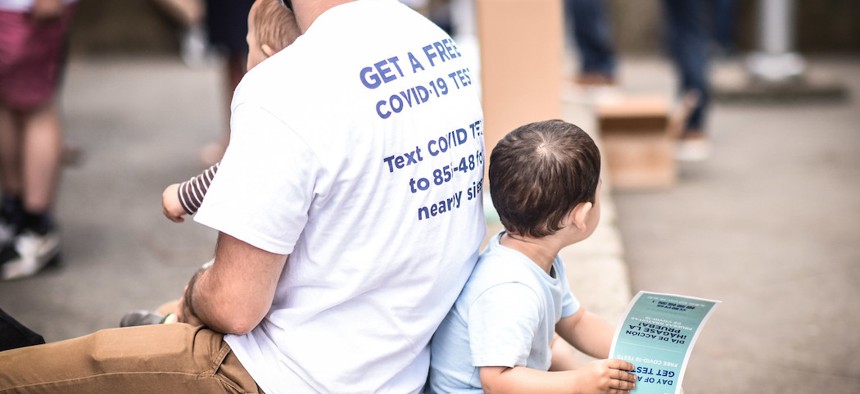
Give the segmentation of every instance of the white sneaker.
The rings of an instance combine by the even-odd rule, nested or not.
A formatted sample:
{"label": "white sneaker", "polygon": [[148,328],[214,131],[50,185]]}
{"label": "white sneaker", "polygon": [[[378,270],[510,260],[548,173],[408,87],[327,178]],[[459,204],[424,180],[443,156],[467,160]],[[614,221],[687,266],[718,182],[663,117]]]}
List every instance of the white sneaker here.
{"label": "white sneaker", "polygon": [[677,161],[694,162],[703,161],[709,158],[711,154],[711,146],[709,140],[705,138],[698,138],[694,139],[681,139],[677,141],[675,156]]}
{"label": "white sneaker", "polygon": [[59,254],[60,248],[60,237],[58,231],[52,230],[46,234],[40,235],[30,231],[25,231],[17,236],[12,244],[7,245],[0,253],[0,272],[2,281],[27,277],[34,275],[56,258]]}

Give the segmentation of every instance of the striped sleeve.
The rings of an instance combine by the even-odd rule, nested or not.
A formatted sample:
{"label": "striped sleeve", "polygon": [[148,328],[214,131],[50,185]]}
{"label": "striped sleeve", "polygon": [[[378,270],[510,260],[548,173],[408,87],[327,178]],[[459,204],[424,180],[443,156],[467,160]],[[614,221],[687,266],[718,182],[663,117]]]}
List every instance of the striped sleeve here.
{"label": "striped sleeve", "polygon": [[178,191],[179,196],[179,200],[184,210],[190,215],[195,214],[201,205],[211,183],[218,169],[220,163],[217,163],[205,170],[200,174],[180,184]]}

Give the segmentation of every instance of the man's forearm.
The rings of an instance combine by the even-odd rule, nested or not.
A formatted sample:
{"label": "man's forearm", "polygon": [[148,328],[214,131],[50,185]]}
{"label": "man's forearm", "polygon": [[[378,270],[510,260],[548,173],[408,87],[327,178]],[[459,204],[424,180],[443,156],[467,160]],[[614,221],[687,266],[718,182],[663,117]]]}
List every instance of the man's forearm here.
{"label": "man's forearm", "polygon": [[288,256],[270,253],[220,232],[215,261],[211,268],[199,270],[189,282],[183,299],[184,309],[189,316],[187,320],[191,324],[196,320],[213,330],[229,334],[244,334],[256,327],[268,312],[271,307],[278,281]]}
{"label": "man's forearm", "polygon": [[249,330],[238,329],[230,324],[233,320],[231,314],[224,315],[223,311],[219,311],[219,307],[224,305],[214,300],[219,296],[208,289],[206,284],[211,280],[209,270],[210,266],[204,266],[193,275],[187,284],[183,302],[184,306],[183,322],[195,325],[205,325],[209,328],[215,331],[226,334],[241,334]]}
{"label": "man's forearm", "polygon": [[573,340],[572,345],[581,351],[595,358],[603,359],[608,357],[614,333],[614,327],[606,320],[590,312],[586,313],[574,328]]}

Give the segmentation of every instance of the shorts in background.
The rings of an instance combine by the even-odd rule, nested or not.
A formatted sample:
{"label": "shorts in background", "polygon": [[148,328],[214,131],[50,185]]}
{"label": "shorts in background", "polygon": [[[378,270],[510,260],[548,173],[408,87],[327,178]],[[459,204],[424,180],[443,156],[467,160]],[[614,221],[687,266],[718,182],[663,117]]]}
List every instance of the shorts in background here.
{"label": "shorts in background", "polygon": [[61,17],[55,20],[39,23],[34,22],[26,12],[0,11],[0,104],[16,110],[29,110],[50,102],[56,94],[64,64],[68,31],[76,5],[66,5]]}

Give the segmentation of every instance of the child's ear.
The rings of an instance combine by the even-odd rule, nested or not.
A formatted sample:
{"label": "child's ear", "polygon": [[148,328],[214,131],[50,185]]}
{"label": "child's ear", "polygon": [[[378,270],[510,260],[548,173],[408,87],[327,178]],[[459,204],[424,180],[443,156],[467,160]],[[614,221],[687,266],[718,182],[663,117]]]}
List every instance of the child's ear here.
{"label": "child's ear", "polygon": [[570,223],[574,226],[581,231],[587,230],[587,221],[593,207],[593,204],[590,202],[581,202],[574,207],[571,211],[569,217]]}
{"label": "child's ear", "polygon": [[275,51],[267,44],[263,44],[262,43],[261,48],[266,57],[270,57],[275,54]]}

